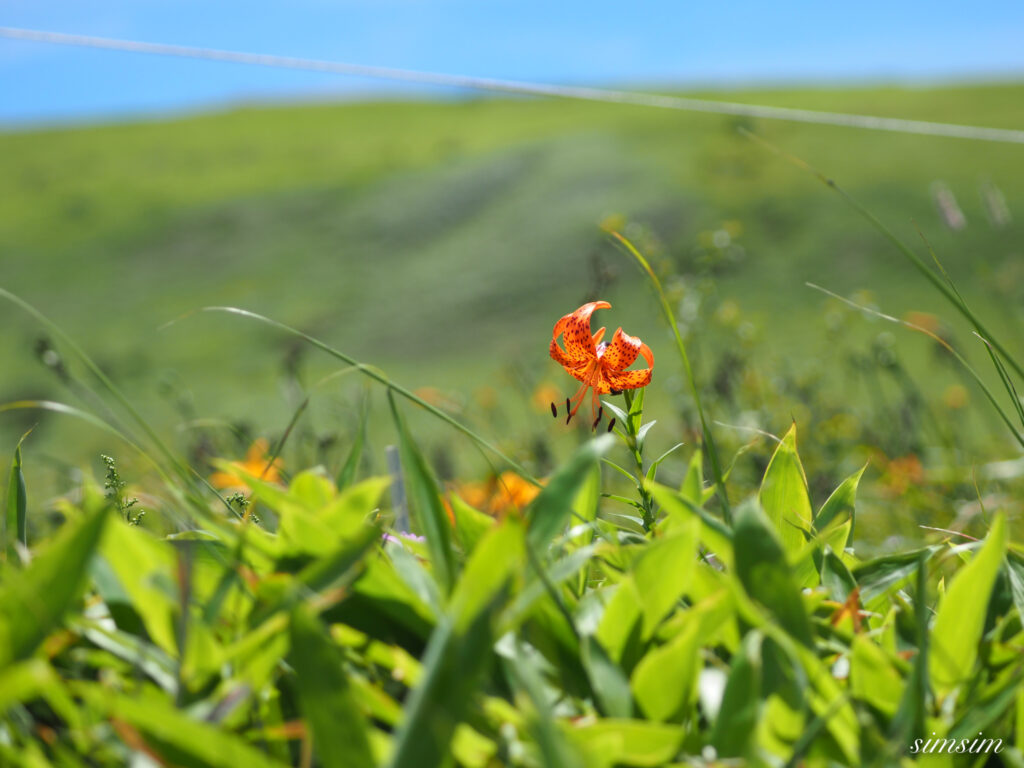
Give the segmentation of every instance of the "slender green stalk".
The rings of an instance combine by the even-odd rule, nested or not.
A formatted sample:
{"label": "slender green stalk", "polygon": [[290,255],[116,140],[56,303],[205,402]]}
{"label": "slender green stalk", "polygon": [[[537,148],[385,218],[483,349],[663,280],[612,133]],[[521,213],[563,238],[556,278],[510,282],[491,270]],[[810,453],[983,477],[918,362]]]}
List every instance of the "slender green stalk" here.
{"label": "slender green stalk", "polygon": [[468,437],[479,446],[486,449],[504,461],[529,482],[539,487],[541,483],[519,463],[507,455],[497,447],[455,419],[416,395],[406,388],[394,382],[381,370],[363,363],[317,339],[297,329],[259,314],[238,308],[230,307],[204,307],[203,312],[222,312],[238,315],[259,321],[300,338],[320,350],[350,365],[364,375],[381,384],[395,393],[413,402]]}
{"label": "slender green stalk", "polygon": [[22,309],[47,328],[64,344],[70,348],[90,371],[142,429],[159,451],[177,471],[187,478],[191,471],[175,455],[98,365],[96,365],[80,346],[57,325],[33,306],[19,297],[0,287],[0,298],[4,298]]}
{"label": "slender green stalk", "polygon": [[621,243],[646,272],[658,295],[663,312],[674,333],[678,350],[701,424],[702,432],[713,472],[718,497],[722,505],[724,518],[731,523],[732,515],[718,453],[712,434],[709,428],[687,351],[675,318],[659,279],[646,259],[628,239],[616,231],[609,232]]}
{"label": "slender green stalk", "polygon": [[1006,425],[1017,442],[1024,448],[1024,436],[1017,430],[1012,421],[983,380],[964,358],[950,345],[938,336],[924,328],[900,319],[860,305],[833,292],[812,283],[805,283],[808,287],[817,290],[854,308],[882,319],[924,334],[928,336],[943,346],[973,378]]}
{"label": "slender green stalk", "polygon": [[739,127],[739,131],[743,135],[804,171],[815,177],[827,187],[837,193],[845,202],[865,219],[905,256],[922,275],[954,306],[961,315],[971,323],[979,334],[989,341],[1020,377],[1024,378],[1024,369],[977,317],[962,299],[956,290],[942,280],[925,262],[921,257],[906,245],[872,213],[831,179],[802,159],[790,154],[745,128]]}

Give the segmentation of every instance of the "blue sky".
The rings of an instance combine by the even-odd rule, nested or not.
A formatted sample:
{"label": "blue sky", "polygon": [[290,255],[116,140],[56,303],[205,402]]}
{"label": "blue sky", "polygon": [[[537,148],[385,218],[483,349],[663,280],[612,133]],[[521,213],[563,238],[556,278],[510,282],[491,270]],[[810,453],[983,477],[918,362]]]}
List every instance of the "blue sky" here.
{"label": "blue sky", "polygon": [[[856,3],[766,2],[699,3],[658,0],[631,3],[440,0],[432,3],[413,0],[293,0],[273,3],[256,0],[0,0],[0,26],[13,26],[503,78],[592,85],[705,86],[800,82],[930,81],[1024,77],[1024,1],[1012,0],[989,2],[911,2],[864,0]],[[241,102],[395,93],[395,86],[317,74],[60,47],[0,39],[0,124],[18,124],[73,120],[106,120],[123,116],[209,109]]]}

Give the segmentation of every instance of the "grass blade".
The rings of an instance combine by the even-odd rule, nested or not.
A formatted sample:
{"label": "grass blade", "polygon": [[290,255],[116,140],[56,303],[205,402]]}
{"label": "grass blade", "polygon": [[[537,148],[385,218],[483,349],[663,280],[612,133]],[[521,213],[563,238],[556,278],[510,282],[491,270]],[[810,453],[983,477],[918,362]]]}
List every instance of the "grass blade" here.
{"label": "grass blade", "polygon": [[19,297],[0,287],[0,298],[6,299],[20,308],[46,327],[49,331],[74,352],[88,369],[142,429],[159,451],[187,482],[192,480],[189,468],[181,462],[128,400],[103,371],[85,352],[79,345],[56,324],[34,307]]}
{"label": "grass blade", "polygon": [[343,465],[337,476],[336,483],[339,490],[346,488],[354,482],[358,471],[366,439],[369,414],[369,407],[368,396],[361,403],[359,425],[355,434],[354,440]]}
{"label": "grass blade", "polygon": [[368,736],[369,725],[355,701],[336,646],[326,636],[314,612],[307,607],[300,607],[293,613],[291,621],[291,653],[289,659],[296,672],[298,692],[301,710],[312,731],[315,754],[324,768],[371,768],[375,765]]}
{"label": "grass blade", "polygon": [[398,433],[404,473],[413,511],[425,536],[436,578],[445,594],[450,593],[457,577],[457,566],[451,539],[452,528],[442,502],[438,485],[423,456],[409,434],[406,425],[397,408],[393,395],[389,391],[389,403]]}
{"label": "grass blade", "polygon": [[0,531],[0,553],[7,553],[8,563],[18,562],[18,558],[15,549],[16,542],[27,548],[27,495],[24,476],[22,469],[22,459],[21,446],[31,431],[30,429],[21,437],[16,446],[9,476],[6,512]]}
{"label": "grass blade", "polygon": [[925,262],[921,257],[906,245],[872,213],[844,190],[833,180],[800,158],[788,153],[749,130],[741,126],[738,131],[746,137],[816,178],[827,187],[835,192],[852,208],[865,219],[909,261],[957,310],[975,329],[982,336],[990,340],[1003,358],[1008,361],[1018,375],[1024,378],[1024,368],[1016,361],[962,300],[955,290],[945,283]]}
{"label": "grass blade", "polygon": [[461,722],[469,708],[480,677],[491,655],[490,650],[493,642],[490,611],[484,611],[471,619],[465,632],[457,632],[453,620],[444,620],[433,633],[423,659],[424,676],[419,687],[414,690],[405,707],[405,717],[395,738],[395,750],[390,764],[390,768],[431,768],[447,764],[450,741],[457,725]]}
{"label": "grass blade", "polygon": [[1012,421],[989,388],[974,369],[970,365],[950,344],[935,334],[922,327],[858,304],[822,287],[812,283],[805,283],[808,287],[821,292],[849,306],[879,318],[927,335],[945,348],[973,378],[994,408],[1017,442],[1024,448],[1024,436],[1014,425]]}
{"label": "grass blade", "polygon": [[238,308],[230,307],[204,307],[203,312],[222,312],[252,319],[286,332],[303,340],[327,354],[345,362],[373,380],[385,386],[389,391],[400,395],[416,404],[465,435],[478,445],[503,460],[518,473],[534,485],[541,485],[525,468],[494,445],[458,421],[404,387],[392,381],[379,369],[362,363],[346,354],[297,329],[259,314]]}

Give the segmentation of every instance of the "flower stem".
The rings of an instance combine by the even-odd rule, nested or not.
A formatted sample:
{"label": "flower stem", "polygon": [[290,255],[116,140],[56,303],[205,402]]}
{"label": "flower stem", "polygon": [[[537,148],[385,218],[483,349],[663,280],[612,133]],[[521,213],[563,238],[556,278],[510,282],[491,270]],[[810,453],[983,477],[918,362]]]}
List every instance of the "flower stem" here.
{"label": "flower stem", "polygon": [[640,397],[634,397],[633,392],[627,389],[624,394],[628,417],[623,425],[625,442],[634,459],[636,467],[635,480],[642,510],[643,527],[646,533],[652,531],[656,521],[656,513],[654,507],[654,502],[644,483],[645,473],[643,462],[643,444],[639,437],[639,432],[642,425],[643,393],[640,389]]}

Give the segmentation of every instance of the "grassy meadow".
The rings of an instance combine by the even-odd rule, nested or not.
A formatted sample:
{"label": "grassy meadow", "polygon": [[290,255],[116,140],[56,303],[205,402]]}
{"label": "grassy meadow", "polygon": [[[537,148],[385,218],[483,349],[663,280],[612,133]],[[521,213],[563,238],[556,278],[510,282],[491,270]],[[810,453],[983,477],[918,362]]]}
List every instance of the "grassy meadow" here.
{"label": "grassy meadow", "polygon": [[[464,101],[264,106],[149,121],[0,132],[0,444],[12,459],[0,546],[0,766],[666,766],[1024,765],[1024,484],[1022,378],[1024,147],[574,102],[470,98]],[[1015,128],[1024,118],[1024,85],[811,89],[702,94],[736,101]],[[651,347],[655,361],[651,385],[604,397],[601,425],[592,430],[589,394],[570,425],[563,404],[579,385],[548,353],[554,322],[592,300],[607,300],[590,329],[622,327]],[[844,192],[833,190],[762,141],[819,169]]]}

